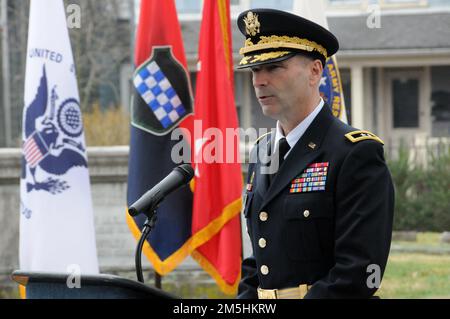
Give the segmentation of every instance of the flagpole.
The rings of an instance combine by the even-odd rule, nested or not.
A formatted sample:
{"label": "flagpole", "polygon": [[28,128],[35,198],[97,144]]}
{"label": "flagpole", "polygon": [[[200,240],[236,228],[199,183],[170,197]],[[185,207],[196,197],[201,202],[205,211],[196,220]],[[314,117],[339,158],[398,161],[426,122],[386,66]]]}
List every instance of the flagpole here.
{"label": "flagpole", "polygon": [[5,131],[4,129],[5,142],[5,146],[10,146],[11,142],[11,115],[10,92],[9,69],[9,56],[8,25],[7,4],[7,0],[2,0],[1,5],[1,18],[2,40],[2,63],[3,85],[3,103],[4,115],[3,113]]}
{"label": "flagpole", "polygon": [[162,289],[161,286],[162,277],[155,269],[155,287],[159,289]]}
{"label": "flagpole", "polygon": [[130,21],[131,37],[132,41],[130,41],[130,63],[133,67],[134,65],[134,58],[135,50],[134,52],[135,44],[135,34],[136,24],[135,17],[136,19],[135,8],[135,0],[131,0],[129,1],[130,11]]}

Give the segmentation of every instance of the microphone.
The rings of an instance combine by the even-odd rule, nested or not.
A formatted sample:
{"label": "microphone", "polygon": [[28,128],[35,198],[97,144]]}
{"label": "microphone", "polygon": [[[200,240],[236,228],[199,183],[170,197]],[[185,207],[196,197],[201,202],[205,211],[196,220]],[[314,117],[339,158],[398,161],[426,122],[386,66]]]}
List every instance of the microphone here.
{"label": "microphone", "polygon": [[177,189],[186,184],[192,179],[194,175],[194,171],[192,167],[188,164],[183,164],[179,166],[174,168],[171,173],[143,195],[135,202],[128,208],[128,212],[131,216],[135,216],[141,213],[145,213],[147,216],[147,211],[151,213],[166,196]]}

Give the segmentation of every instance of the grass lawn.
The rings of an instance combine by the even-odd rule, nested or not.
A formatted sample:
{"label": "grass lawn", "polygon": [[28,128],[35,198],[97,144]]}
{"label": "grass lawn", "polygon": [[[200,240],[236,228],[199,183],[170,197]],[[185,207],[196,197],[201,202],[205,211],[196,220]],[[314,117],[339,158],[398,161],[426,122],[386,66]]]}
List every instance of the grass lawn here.
{"label": "grass lawn", "polygon": [[[450,298],[450,254],[428,254],[408,252],[391,252],[384,277],[380,288],[377,294],[382,298]],[[408,242],[396,241],[392,243],[393,247],[408,249],[450,251],[450,244],[440,242],[440,233],[425,232],[417,234],[417,242]]]}
{"label": "grass lawn", "polygon": [[420,244],[429,245],[434,247],[438,246],[439,247],[450,247],[450,244],[440,242],[441,233],[431,232],[419,232],[417,235],[417,243]]}
{"label": "grass lawn", "polygon": [[450,255],[432,255],[412,253],[391,253],[381,286],[377,294],[382,298],[450,298]]}
{"label": "grass lawn", "polygon": [[417,241],[413,242],[401,241],[392,241],[392,247],[401,247],[407,249],[426,250],[430,250],[432,251],[438,249],[438,250],[450,252],[450,243],[443,243],[440,241],[441,233],[426,232],[417,234]]}

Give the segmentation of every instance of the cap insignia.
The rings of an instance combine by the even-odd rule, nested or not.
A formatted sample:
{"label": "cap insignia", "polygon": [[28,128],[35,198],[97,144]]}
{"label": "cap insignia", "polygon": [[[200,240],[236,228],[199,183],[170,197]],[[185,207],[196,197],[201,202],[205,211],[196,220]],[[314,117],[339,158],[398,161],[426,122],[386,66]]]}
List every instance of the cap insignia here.
{"label": "cap insignia", "polygon": [[260,32],[260,23],[258,20],[258,15],[254,14],[254,13],[250,11],[246,14],[248,15],[243,19],[245,23],[246,27],[246,33],[249,35],[254,36],[258,33]]}

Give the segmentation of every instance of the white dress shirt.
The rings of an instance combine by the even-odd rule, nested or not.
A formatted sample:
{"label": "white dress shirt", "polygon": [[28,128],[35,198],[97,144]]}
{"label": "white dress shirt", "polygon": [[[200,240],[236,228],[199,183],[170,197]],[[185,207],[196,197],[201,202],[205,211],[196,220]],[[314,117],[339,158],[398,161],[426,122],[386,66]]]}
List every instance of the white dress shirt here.
{"label": "white dress shirt", "polygon": [[279,121],[277,121],[277,125],[275,137],[275,142],[276,148],[278,148],[279,140],[284,137],[285,137],[290,147],[290,149],[286,154],[284,158],[286,159],[290,152],[301,137],[313,121],[324,105],[324,102],[322,98],[320,98],[320,102],[310,114],[292,130],[291,130],[287,136],[285,136],[281,127]]}

